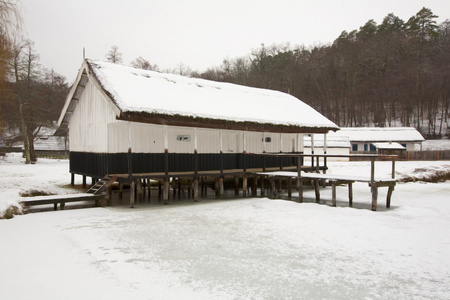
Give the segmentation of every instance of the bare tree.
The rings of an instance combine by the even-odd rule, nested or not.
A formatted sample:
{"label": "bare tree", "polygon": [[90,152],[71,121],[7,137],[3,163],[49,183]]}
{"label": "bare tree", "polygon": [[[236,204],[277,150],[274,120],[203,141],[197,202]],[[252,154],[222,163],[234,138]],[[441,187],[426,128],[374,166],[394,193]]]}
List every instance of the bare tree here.
{"label": "bare tree", "polygon": [[111,62],[114,63],[118,64],[122,63],[122,53],[118,51],[118,46],[114,45],[113,45],[106,55],[106,59]]}
{"label": "bare tree", "polygon": [[130,63],[135,68],[137,68],[145,70],[159,71],[159,67],[155,64],[153,65],[147,60],[140,56]]}
{"label": "bare tree", "polygon": [[[19,9],[17,5],[17,1],[0,0],[0,90],[2,91],[2,95],[5,90],[4,87],[6,86],[7,78],[10,68],[9,62],[13,55],[13,37],[16,33],[20,32],[22,19],[20,13]],[[3,128],[1,114],[0,116],[0,133]]]}

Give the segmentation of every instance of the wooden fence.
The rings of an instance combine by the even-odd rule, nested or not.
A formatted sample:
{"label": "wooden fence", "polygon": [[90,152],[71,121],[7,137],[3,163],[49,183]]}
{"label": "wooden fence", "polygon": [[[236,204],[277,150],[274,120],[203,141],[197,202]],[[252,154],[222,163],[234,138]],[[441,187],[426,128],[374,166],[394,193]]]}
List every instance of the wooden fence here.
{"label": "wooden fence", "polygon": [[[429,150],[425,151],[408,151],[398,152],[392,153],[398,155],[398,160],[405,161],[429,161],[446,160],[450,160],[450,150]],[[351,152],[354,154],[373,154],[373,152]],[[362,157],[360,158],[353,158],[350,160],[367,160]]]}

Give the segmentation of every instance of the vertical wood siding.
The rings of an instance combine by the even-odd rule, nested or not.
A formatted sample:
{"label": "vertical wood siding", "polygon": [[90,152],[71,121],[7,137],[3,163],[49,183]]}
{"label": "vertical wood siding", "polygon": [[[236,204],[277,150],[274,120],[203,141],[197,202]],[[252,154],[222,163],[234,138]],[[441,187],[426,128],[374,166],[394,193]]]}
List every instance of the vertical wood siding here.
{"label": "vertical wood siding", "polygon": [[116,116],[112,104],[98,88],[89,80],[70,119],[69,129],[70,151],[96,152],[105,153],[108,151],[108,124],[116,122]]}

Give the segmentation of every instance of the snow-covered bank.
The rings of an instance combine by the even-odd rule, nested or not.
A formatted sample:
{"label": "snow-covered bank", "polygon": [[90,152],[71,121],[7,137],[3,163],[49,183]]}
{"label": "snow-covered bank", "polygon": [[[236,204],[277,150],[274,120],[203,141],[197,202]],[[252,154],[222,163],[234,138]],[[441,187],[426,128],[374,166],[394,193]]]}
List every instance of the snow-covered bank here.
{"label": "snow-covered bank", "polygon": [[[10,205],[15,206],[21,209],[17,202],[22,198],[21,194],[28,194],[33,191],[41,192],[49,194],[67,194],[78,193],[79,191],[69,187],[70,182],[69,165],[68,160],[40,159],[33,165],[26,165],[22,157],[22,153],[7,153],[5,157],[0,158],[0,216]],[[76,179],[81,180],[81,178]]]}

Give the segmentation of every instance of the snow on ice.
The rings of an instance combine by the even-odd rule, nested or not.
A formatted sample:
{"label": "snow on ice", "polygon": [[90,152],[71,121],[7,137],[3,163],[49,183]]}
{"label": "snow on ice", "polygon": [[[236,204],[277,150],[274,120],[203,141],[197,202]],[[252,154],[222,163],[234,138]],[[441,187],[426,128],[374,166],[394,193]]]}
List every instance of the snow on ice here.
{"label": "snow on ice", "polygon": [[[122,206],[53,211],[17,216],[10,220],[0,220],[1,247],[0,282],[1,299],[322,299],[450,299],[450,204],[450,182],[440,183],[399,183],[394,191],[391,209],[383,209],[386,190],[380,189],[378,212],[370,211],[370,192],[367,184],[354,184],[355,209],[346,207],[347,190],[344,186],[337,189],[338,207],[314,204],[314,190],[305,191],[306,203],[264,198],[227,199],[223,200],[201,199],[199,203],[186,201],[174,202],[167,206],[156,204],[139,205],[134,209]],[[19,191],[41,188],[57,193],[74,191],[62,186],[69,184],[68,161],[39,160],[37,165],[24,165],[20,157],[10,156],[0,163],[0,184],[1,202],[17,200]],[[450,162],[397,162],[397,177],[426,174],[426,170],[449,170]],[[369,168],[368,162],[330,162],[330,173],[367,175]],[[391,162],[377,162],[376,173],[382,177],[389,177]],[[331,199],[331,191],[322,189],[322,199]]]}

